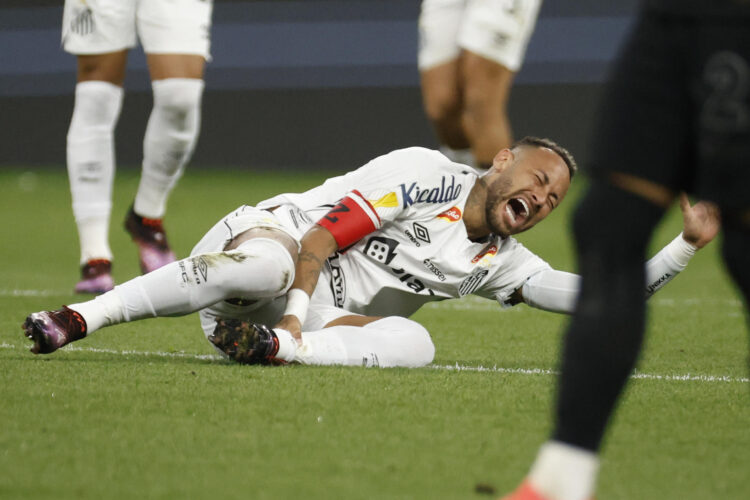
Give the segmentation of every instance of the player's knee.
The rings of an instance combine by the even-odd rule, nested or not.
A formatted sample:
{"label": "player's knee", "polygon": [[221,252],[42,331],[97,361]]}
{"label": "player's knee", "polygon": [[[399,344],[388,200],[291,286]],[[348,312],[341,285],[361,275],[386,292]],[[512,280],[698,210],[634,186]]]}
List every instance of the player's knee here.
{"label": "player's knee", "polygon": [[415,339],[415,346],[414,355],[412,361],[416,367],[426,366],[434,361],[435,351],[435,347],[428,331],[420,325],[419,332]]}
{"label": "player's knee", "polygon": [[392,333],[397,348],[391,366],[397,366],[414,368],[428,365],[434,360],[435,348],[428,330],[420,324],[407,318],[396,316],[390,316],[368,324],[375,328],[383,328]]}
{"label": "player's knee", "polygon": [[446,126],[459,119],[461,112],[461,101],[459,93],[457,89],[451,86],[437,86],[429,91],[424,93],[424,105],[425,113],[430,121],[438,126],[445,124]]}
{"label": "player's knee", "polygon": [[163,113],[167,124],[178,130],[193,134],[197,133],[198,125],[197,116],[199,112],[204,85],[203,81],[199,79],[177,78],[171,78],[152,82],[154,97],[154,108]]}
{"label": "player's knee", "polygon": [[93,128],[99,133],[112,133],[120,111],[123,95],[122,88],[110,83],[102,81],[87,81],[76,84],[74,111],[69,132],[69,137],[79,132]]}
{"label": "player's knee", "polygon": [[244,242],[235,249],[223,253],[235,263],[236,275],[231,277],[234,290],[238,293],[260,298],[277,297],[286,293],[294,280],[295,268],[294,260],[284,245],[275,240],[264,238],[253,238]]}
{"label": "player's knee", "polygon": [[[496,63],[484,60],[480,62],[464,62],[463,71],[464,76],[463,87],[463,95],[464,119],[482,122],[498,119],[507,115],[507,107],[513,76],[512,72]],[[479,57],[470,61],[480,61]]]}

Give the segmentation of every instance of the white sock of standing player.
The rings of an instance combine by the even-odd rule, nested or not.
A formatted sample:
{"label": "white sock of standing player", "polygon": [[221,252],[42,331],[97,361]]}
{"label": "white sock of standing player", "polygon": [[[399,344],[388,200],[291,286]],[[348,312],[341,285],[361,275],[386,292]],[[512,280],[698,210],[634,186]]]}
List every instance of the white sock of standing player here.
{"label": "white sock of standing player", "polygon": [[152,317],[185,315],[230,298],[262,299],[280,296],[286,293],[294,278],[294,261],[284,246],[274,240],[262,238],[253,238],[244,242],[235,250],[200,254],[168,264],[150,273],[137,277],[90,301],[70,305],[69,308],[79,312],[87,323],[87,335],[105,326]]}
{"label": "white sock of standing player", "polygon": [[108,232],[115,165],[114,138],[114,128],[120,113],[123,96],[123,89],[116,85],[102,81],[88,81],[78,83],[76,87],[74,110],[67,136],[67,165],[72,201],[72,207],[78,230],[80,245],[80,259],[81,265],[92,259],[112,259],[112,253],[108,241]]}
{"label": "white sock of standing player", "polygon": [[152,82],[154,104],[148,123],[144,139],[144,155],[142,173],[134,203],[134,211],[140,216],[156,219],[162,218],[166,209],[167,198],[181,176],[196,144],[200,129],[200,109],[204,83],[202,79],[170,78]]}
{"label": "white sock of standing player", "polygon": [[592,499],[598,472],[599,464],[598,455],[590,451],[557,441],[549,441],[541,447],[529,474],[528,479],[535,490],[551,500],[587,500]]}

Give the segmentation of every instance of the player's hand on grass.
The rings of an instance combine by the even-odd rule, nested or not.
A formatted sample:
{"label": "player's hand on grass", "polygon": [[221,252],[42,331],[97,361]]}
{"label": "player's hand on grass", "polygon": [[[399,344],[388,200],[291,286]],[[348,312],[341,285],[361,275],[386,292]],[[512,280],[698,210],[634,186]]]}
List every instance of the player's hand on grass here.
{"label": "player's hand on grass", "polygon": [[683,235],[684,240],[698,248],[702,248],[716,237],[720,229],[720,213],[718,207],[713,203],[706,201],[700,201],[691,206],[688,196],[683,192],[680,196],[680,207],[682,212],[684,224]]}
{"label": "player's hand on grass", "polygon": [[301,324],[298,317],[294,315],[284,315],[280,321],[274,328],[278,328],[283,329],[289,331],[299,344],[301,341]]}

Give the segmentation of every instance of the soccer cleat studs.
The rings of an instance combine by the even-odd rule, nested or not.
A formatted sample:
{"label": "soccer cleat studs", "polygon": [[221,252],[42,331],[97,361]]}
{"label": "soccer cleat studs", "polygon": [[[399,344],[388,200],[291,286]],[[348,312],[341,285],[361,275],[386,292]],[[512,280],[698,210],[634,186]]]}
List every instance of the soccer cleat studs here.
{"label": "soccer cleat studs", "polygon": [[273,330],[264,325],[236,319],[219,319],[213,333],[209,336],[209,340],[221,351],[231,359],[243,364],[257,364],[270,365],[285,364],[282,360],[275,358],[279,348],[279,341]]}

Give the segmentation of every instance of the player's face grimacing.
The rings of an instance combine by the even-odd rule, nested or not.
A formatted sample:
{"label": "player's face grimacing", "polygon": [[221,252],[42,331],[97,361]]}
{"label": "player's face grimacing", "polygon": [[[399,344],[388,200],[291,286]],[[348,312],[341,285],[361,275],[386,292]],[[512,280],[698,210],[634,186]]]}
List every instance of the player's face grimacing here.
{"label": "player's face grimacing", "polygon": [[487,223],[494,233],[504,237],[522,232],[529,229],[542,220],[561,202],[567,191],[570,184],[570,177],[568,169],[563,159],[552,150],[545,148],[519,147],[513,150],[504,149],[496,155],[491,169],[485,177],[488,189],[485,208]]}

